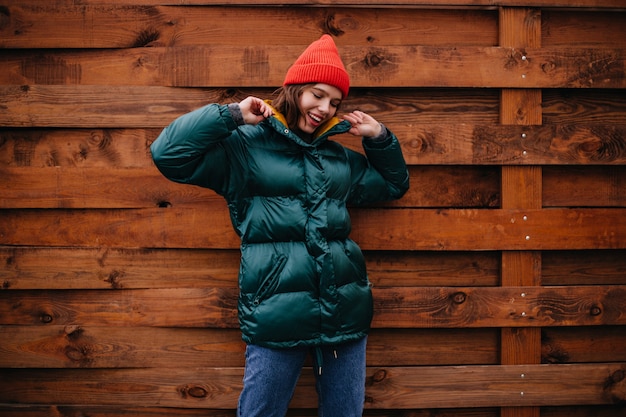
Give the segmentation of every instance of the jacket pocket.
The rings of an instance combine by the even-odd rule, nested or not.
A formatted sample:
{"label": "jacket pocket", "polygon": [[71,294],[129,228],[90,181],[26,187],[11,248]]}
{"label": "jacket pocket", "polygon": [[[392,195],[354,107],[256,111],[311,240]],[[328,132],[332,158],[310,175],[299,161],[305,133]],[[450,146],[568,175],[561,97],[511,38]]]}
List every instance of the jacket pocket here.
{"label": "jacket pocket", "polygon": [[253,305],[255,306],[259,305],[262,301],[270,296],[277,289],[279,282],[279,277],[287,261],[287,255],[279,255],[275,261],[273,266],[266,276],[262,280],[253,298]]}

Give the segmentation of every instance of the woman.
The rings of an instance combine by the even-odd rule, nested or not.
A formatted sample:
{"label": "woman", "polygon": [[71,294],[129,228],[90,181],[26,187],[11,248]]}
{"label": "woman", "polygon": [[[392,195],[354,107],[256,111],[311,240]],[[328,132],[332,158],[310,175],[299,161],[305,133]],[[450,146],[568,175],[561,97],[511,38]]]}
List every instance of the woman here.
{"label": "woman", "polygon": [[[328,34],[309,45],[288,71],[277,98],[272,102],[253,97],[228,105],[210,104],[180,117],[164,130],[150,148],[159,171],[171,180],[211,188],[226,199],[234,228],[241,240],[238,313],[243,339],[247,344],[244,383],[238,406],[238,417],[284,417],[307,354],[313,352],[320,417],[361,416],[364,402],[366,340],[372,317],[372,295],[361,250],[349,237],[351,225],[347,207],[400,198],[409,189],[408,173],[397,137],[370,115],[357,111],[344,115],[342,120],[336,117],[337,109],[348,94],[350,81],[333,40]],[[331,136],[345,132],[361,137],[365,156],[330,140]]]}

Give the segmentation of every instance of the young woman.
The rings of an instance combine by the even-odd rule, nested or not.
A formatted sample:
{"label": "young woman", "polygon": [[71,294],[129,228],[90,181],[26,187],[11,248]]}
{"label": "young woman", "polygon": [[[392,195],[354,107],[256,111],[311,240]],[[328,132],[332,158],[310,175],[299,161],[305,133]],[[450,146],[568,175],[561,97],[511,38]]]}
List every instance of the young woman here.
{"label": "young woman", "polygon": [[[372,317],[372,296],[361,249],[349,237],[351,225],[347,207],[400,198],[409,187],[408,173],[398,140],[387,128],[368,114],[357,111],[337,117],[337,109],[348,94],[350,81],[332,37],[325,35],[308,47],[289,69],[276,99],[272,102],[253,97],[228,105],[210,104],[178,118],[165,129],[150,148],[157,167],[170,180],[211,188],[226,199],[234,228],[241,240],[238,313],[243,339],[247,344],[244,383],[238,406],[238,417],[281,417],[285,415],[306,356],[313,354],[320,416],[354,417],[363,415],[366,340]],[[331,136],[347,132],[361,138],[365,156],[330,140]]]}

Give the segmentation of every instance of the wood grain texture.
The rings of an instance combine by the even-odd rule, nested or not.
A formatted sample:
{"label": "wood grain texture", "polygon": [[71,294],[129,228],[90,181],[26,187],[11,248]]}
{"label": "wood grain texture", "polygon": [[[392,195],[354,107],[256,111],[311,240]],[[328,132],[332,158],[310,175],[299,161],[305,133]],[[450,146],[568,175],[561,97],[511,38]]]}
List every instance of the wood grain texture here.
{"label": "wood grain texture", "polygon": [[[1,368],[108,368],[150,368],[244,367],[244,345],[239,330],[193,328],[145,327],[72,325],[49,325],[45,326],[1,326],[0,332],[5,341],[0,364]],[[497,364],[497,330],[478,328],[474,329],[374,329],[368,337],[368,363],[372,366],[472,365]],[[553,351],[577,353],[568,349],[569,341],[553,332],[548,357],[556,357]],[[312,366],[310,357],[305,365]]]}
{"label": "wood grain texture", "polygon": [[[46,289],[53,290],[84,289],[216,288],[230,288],[235,286],[239,269],[239,251],[235,249],[224,250],[158,249],[43,247],[0,247],[0,264],[6,266],[0,270],[0,280],[4,290]],[[499,254],[495,252],[400,252],[380,250],[365,252],[370,281],[376,286],[387,287],[438,286],[493,286],[499,284]],[[602,271],[618,268],[624,263],[607,257],[597,257],[599,264],[587,259],[585,272],[588,277],[598,276]],[[562,271],[558,261],[551,271],[553,281],[563,279],[557,274]],[[598,283],[611,284],[626,283],[616,274],[611,274],[612,280]]]}
{"label": "wood grain texture", "polygon": [[[430,102],[428,110],[414,102],[411,109],[397,103],[404,100],[397,96],[385,102],[381,98],[376,105],[390,129],[399,137],[407,164],[420,166],[441,165],[501,166],[546,165],[586,165],[589,172],[597,165],[623,166],[626,162],[626,125],[613,121],[558,125],[528,126],[494,126],[490,113],[463,114],[457,124],[451,123],[445,112],[461,111],[442,103],[438,111],[434,109],[437,99],[432,97],[419,97],[420,102]],[[46,168],[153,168],[148,147],[159,135],[161,128],[141,129],[103,128],[85,129],[64,129],[25,128],[0,130],[0,169],[19,167]],[[362,152],[360,141],[342,134],[335,139],[350,149]],[[130,124],[140,123],[141,114],[126,114]],[[104,116],[101,125],[109,125],[116,122],[115,116]],[[410,123],[411,114],[418,114],[423,123]],[[346,103],[346,107],[358,108],[360,100]],[[14,175],[10,170],[1,173],[4,178]],[[466,100],[466,97],[451,97],[447,100]],[[171,122],[175,116],[170,119],[160,120],[160,124]],[[395,99],[397,105],[386,105]],[[586,198],[582,192],[577,198]],[[88,118],[98,116],[92,113]]]}
{"label": "wood grain texture", "polygon": [[[247,0],[8,0],[0,6],[0,414],[9,417],[142,417],[183,416],[234,417],[245,358],[236,315],[239,241],[232,229],[225,202],[211,191],[169,182],[154,168],[148,146],[178,116],[209,103],[231,104],[251,95],[271,99],[286,69],[309,42],[324,33],[333,35],[352,78],[352,89],[339,110],[371,112],[398,136],[409,167],[412,187],[402,200],[351,210],[354,237],[363,248],[376,305],[374,325],[368,340],[366,417],[614,417],[624,415],[626,360],[626,226],[624,213],[626,190],[626,5],[623,0],[468,0],[451,1],[307,0],[251,2]],[[310,357],[287,417],[317,416]],[[362,152],[359,138],[343,135],[335,139],[350,149]]]}
{"label": "wood grain texture", "polygon": [[[587,286],[545,287],[434,287],[412,288],[400,287],[374,288],[374,328],[441,328],[532,327],[626,325],[626,288],[622,286]],[[237,288],[172,288],[166,289],[102,291],[94,290],[68,290],[61,293],[44,290],[38,291],[0,292],[1,323],[5,325],[56,325],[190,327],[200,327],[222,329],[237,328]]]}
{"label": "wood grain texture", "polygon": [[[623,374],[625,365],[618,363],[588,365],[527,365],[440,367],[374,367],[367,370],[366,409],[382,409],[392,407],[398,409],[435,407],[443,401],[453,407],[483,407],[487,405],[552,406],[570,404],[614,404],[624,397]],[[68,405],[109,405],[150,407],[161,406],[167,407],[232,409],[236,404],[242,376],[242,368],[197,368],[191,373],[174,368],[163,370],[140,369],[136,370],[84,370],[76,369],[59,372],[54,370],[8,370],[0,376],[0,401],[5,403],[19,401],[36,404],[62,403]],[[303,372],[291,404],[295,408],[313,408],[316,401],[310,394],[315,380],[311,372]],[[449,396],[450,388],[455,392],[455,396]]]}
{"label": "wood grain texture", "polygon": [[[626,249],[626,222],[621,209],[510,209],[393,209],[392,216],[387,211],[374,208],[351,209],[353,229],[352,236],[365,250],[433,250],[440,251],[493,250]],[[239,239],[232,228],[225,202],[209,200],[204,207],[183,209],[169,208],[114,210],[39,210],[33,209],[3,210],[0,225],[0,238],[5,245],[13,245],[94,247],[232,249],[239,248]]]}
{"label": "wood grain texture", "polygon": [[[572,48],[538,48],[455,46],[400,46],[383,44],[374,46],[347,46],[342,49],[343,60],[351,75],[351,87],[466,87],[517,88],[626,88],[624,72],[626,61],[624,49]],[[35,55],[17,53],[15,57],[5,56],[0,61],[4,68],[0,79],[4,84],[25,85],[39,84],[96,85],[124,86],[130,82],[136,86],[215,87],[246,86],[279,87],[284,74],[303,48],[302,46],[250,46],[242,48],[219,44],[206,46],[157,47],[83,52],[40,52]],[[219,71],[227,65],[229,71]],[[448,63],[441,66],[442,60]]]}

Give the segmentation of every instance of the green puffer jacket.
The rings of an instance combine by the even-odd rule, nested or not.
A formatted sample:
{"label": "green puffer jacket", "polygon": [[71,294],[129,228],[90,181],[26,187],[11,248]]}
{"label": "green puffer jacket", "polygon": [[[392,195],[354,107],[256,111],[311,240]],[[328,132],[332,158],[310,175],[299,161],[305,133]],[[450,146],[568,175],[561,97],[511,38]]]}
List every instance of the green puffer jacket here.
{"label": "green puffer jacket", "polygon": [[210,104],[178,118],[165,129],[151,146],[152,157],[160,171],[170,180],[211,188],[226,199],[233,225],[241,240],[238,314],[244,342],[275,348],[305,346],[334,345],[364,337],[369,330],[373,312],[372,297],[362,252],[348,236],[351,226],[347,205],[359,205],[399,198],[408,190],[408,174],[397,138],[389,130],[384,140],[362,140],[368,158],[327,139],[332,135],[348,132],[350,123],[334,118],[323,133],[309,144],[291,132],[279,113],[257,125],[237,125],[227,105]]}

